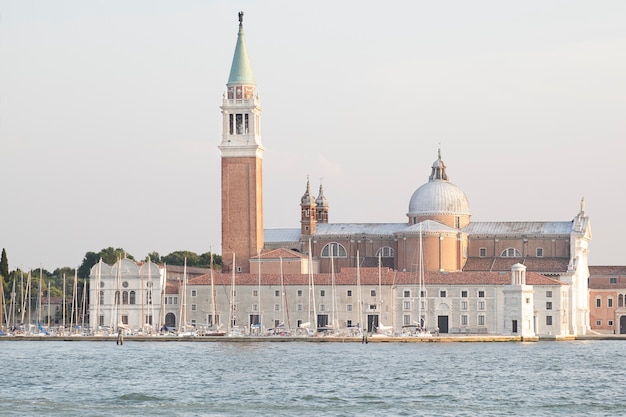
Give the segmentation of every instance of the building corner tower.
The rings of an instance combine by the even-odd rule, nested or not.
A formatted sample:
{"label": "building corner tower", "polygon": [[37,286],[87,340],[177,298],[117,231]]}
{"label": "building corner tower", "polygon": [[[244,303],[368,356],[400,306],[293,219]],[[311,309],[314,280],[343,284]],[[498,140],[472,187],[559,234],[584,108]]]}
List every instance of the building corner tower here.
{"label": "building corner tower", "polygon": [[262,156],[264,149],[262,144],[260,122],[261,108],[255,82],[248,55],[243,28],[243,12],[239,12],[239,28],[237,41],[228,81],[221,108],[223,117],[222,143],[218,146],[221,151],[222,199],[222,259],[224,272],[231,271],[234,267],[237,272],[249,272],[249,260],[251,256],[256,256],[263,246]]}

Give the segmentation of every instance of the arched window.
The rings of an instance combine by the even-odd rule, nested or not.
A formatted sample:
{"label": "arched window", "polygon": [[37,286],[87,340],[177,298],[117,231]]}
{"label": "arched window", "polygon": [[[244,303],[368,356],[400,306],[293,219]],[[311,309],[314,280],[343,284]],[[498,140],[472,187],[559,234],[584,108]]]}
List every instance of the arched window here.
{"label": "arched window", "polygon": [[321,252],[321,257],[326,258],[335,257],[339,257],[343,258],[347,257],[347,253],[345,247],[338,243],[333,242],[328,244],[324,246]]}
{"label": "arched window", "polygon": [[123,291],[122,296],[122,304],[128,304],[129,300],[129,296],[128,291]]}
{"label": "arched window", "polygon": [[386,246],[387,247],[382,247],[377,251],[376,256],[377,258],[379,255],[383,258],[392,258],[395,256],[395,252],[393,248]]}
{"label": "arched window", "polygon": [[165,325],[170,328],[172,328],[176,327],[176,318],[174,314],[174,313],[169,312],[171,313],[167,313],[165,317]]}
{"label": "arched window", "polygon": [[517,249],[513,248],[508,248],[503,251],[502,252],[500,256],[503,257],[521,257],[521,253]]}
{"label": "arched window", "polygon": [[130,298],[129,303],[131,304],[135,304],[136,302],[136,295],[135,291],[130,291],[129,296],[130,294]]}
{"label": "arched window", "polygon": [[115,304],[119,305],[120,303],[120,292],[119,290],[115,292]]}
{"label": "arched window", "polygon": [[618,299],[618,307],[623,307],[624,305],[624,298],[623,294],[619,294]]}

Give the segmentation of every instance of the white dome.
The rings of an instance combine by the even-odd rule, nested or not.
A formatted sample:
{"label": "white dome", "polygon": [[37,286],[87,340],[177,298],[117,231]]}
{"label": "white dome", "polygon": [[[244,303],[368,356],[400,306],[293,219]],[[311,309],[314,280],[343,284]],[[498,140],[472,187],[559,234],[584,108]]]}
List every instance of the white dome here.
{"label": "white dome", "polygon": [[470,210],[469,202],[464,192],[457,186],[449,182],[446,172],[446,167],[441,158],[441,153],[438,151],[438,159],[432,164],[432,171],[428,182],[417,189],[412,196],[409,205],[409,211],[407,215],[409,218],[417,216],[430,215],[471,215]]}
{"label": "white dome", "polygon": [[464,192],[457,186],[447,181],[439,180],[432,180],[417,189],[413,194],[410,200],[407,216],[412,217],[422,215],[438,215],[442,214],[449,215],[471,215],[470,210],[469,202]]}

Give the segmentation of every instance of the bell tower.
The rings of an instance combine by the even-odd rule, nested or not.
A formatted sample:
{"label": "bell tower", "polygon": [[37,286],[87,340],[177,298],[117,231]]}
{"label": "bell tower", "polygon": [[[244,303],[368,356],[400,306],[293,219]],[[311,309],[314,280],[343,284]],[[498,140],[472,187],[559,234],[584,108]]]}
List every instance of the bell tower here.
{"label": "bell tower", "polygon": [[249,258],[258,254],[264,245],[263,226],[262,170],[262,155],[264,150],[261,139],[260,115],[262,111],[254,77],[248,55],[243,28],[243,12],[239,12],[239,31],[226,91],[222,103],[223,127],[222,140],[219,148],[221,152],[222,198],[222,249],[223,271],[231,271],[233,267],[237,272],[249,272]]}

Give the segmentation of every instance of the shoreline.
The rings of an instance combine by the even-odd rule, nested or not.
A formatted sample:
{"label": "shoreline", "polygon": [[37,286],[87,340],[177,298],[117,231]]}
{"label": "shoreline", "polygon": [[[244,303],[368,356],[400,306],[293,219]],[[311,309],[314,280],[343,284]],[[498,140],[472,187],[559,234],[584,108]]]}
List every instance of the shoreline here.
{"label": "shoreline", "polygon": [[[236,337],[220,336],[125,336],[123,342],[200,342],[243,343],[272,342],[342,343],[448,343],[479,342],[483,343],[492,342],[526,342],[559,341],[608,340],[626,340],[626,335],[600,335],[566,336],[532,337],[487,335],[465,336],[439,336],[430,337],[390,336],[371,336],[365,341],[360,337],[313,337],[291,336],[240,336]],[[101,342],[117,342],[117,336],[7,336],[0,336],[0,342],[23,341],[53,341],[74,342],[78,341]]]}

